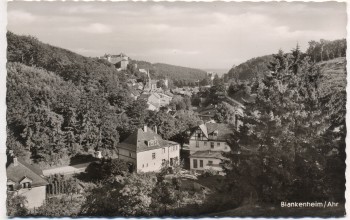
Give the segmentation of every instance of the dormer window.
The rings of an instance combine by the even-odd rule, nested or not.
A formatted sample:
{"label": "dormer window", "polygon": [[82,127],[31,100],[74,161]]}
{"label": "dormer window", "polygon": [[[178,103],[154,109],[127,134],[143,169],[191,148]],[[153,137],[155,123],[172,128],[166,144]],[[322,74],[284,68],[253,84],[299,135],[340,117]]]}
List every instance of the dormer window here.
{"label": "dormer window", "polygon": [[147,141],[148,148],[149,147],[156,146],[158,144],[158,140],[154,139],[156,140],[151,140]]}
{"label": "dormer window", "polygon": [[22,188],[31,188],[32,182],[33,181],[29,178],[25,176],[20,182]]}

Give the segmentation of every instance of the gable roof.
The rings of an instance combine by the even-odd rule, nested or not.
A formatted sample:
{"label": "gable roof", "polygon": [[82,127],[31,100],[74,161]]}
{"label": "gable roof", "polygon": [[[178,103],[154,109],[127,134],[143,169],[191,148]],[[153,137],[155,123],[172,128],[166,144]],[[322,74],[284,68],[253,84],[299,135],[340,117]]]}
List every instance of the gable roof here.
{"label": "gable roof", "polygon": [[[232,125],[227,124],[223,123],[211,123],[213,122],[209,123],[202,124],[196,127],[196,129],[193,129],[192,132],[191,137],[195,131],[196,130],[199,128],[204,133],[205,137],[209,139],[210,140],[225,140],[230,139],[232,134],[233,134],[234,128],[234,126]],[[211,135],[217,131],[217,137],[215,138],[211,138]]]}
{"label": "gable roof", "polygon": [[140,96],[140,92],[136,89],[133,87],[131,87],[129,91],[130,91],[130,94],[133,94],[135,96]]}
{"label": "gable roof", "polygon": [[204,125],[206,125],[208,133],[208,135],[212,134],[216,131],[218,132],[217,135],[217,140],[226,140],[230,138],[233,133],[234,129],[234,126],[232,125],[227,124],[223,123],[207,123]]}
{"label": "gable roof", "polygon": [[12,181],[18,184],[24,179],[28,179],[32,180],[32,184],[31,182],[32,187],[41,186],[47,185],[48,183],[42,176],[42,171],[39,169],[31,165],[26,163],[23,161],[19,159],[17,159],[17,165],[15,166],[13,162],[7,165],[6,170],[7,175],[7,179]]}
{"label": "gable roof", "polygon": [[208,133],[207,128],[205,124],[201,124],[200,126],[199,124],[199,127],[202,131],[206,137],[207,139],[208,137]]}
{"label": "gable roof", "polygon": [[[160,135],[156,134],[152,129],[148,128],[146,132],[142,129],[140,128],[135,131],[127,138],[117,146],[123,148],[137,152],[140,152],[155,149],[169,146],[178,144],[176,142],[166,141],[168,140],[163,140]],[[156,140],[158,142],[153,146],[149,146],[148,147],[147,142],[152,140]]]}

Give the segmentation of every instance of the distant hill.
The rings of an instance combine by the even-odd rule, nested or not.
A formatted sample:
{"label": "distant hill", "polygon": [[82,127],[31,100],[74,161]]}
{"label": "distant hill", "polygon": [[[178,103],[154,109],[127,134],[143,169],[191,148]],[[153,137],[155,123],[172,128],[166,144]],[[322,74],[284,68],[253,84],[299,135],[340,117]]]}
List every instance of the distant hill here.
{"label": "distant hill", "polygon": [[198,69],[173,65],[161,63],[155,63],[153,64],[149,62],[133,60],[131,63],[136,63],[139,69],[146,69],[150,70],[151,77],[152,76],[156,78],[166,78],[164,77],[174,80],[180,80],[178,79],[184,80],[190,82],[195,82],[195,81],[204,79],[207,75],[205,71]]}
{"label": "distant hill", "polygon": [[[321,39],[319,42],[315,41],[310,41],[309,46],[305,53],[315,62],[321,62],[335,59],[341,57],[346,57],[346,51],[347,45],[345,39],[334,40],[332,41]],[[233,80],[249,81],[258,76],[267,72],[269,63],[273,60],[273,55],[267,55],[253,58],[234,67],[230,69],[228,73],[225,75],[226,79]]]}
{"label": "distant hill", "polygon": [[249,81],[251,80],[260,74],[265,74],[268,70],[268,64],[273,60],[273,56],[271,55],[267,55],[265,56],[264,56],[253,58],[239,65],[234,67],[229,70],[225,77],[228,79]]}

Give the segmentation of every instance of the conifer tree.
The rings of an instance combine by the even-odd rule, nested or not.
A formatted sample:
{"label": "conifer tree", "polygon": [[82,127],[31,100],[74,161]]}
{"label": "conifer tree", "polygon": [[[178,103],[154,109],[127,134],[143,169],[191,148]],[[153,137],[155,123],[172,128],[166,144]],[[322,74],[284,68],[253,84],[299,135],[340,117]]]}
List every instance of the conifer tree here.
{"label": "conifer tree", "polygon": [[289,55],[280,51],[274,57],[274,61],[269,65],[270,73],[258,81],[255,103],[246,103],[245,115],[243,119],[243,125],[236,134],[232,144],[232,153],[228,156],[231,160],[224,165],[232,186],[241,189],[242,197],[254,195],[259,201],[277,203],[286,198],[303,199],[310,199],[315,195],[322,178],[323,160],[318,148],[318,144],[325,125],[322,113],[318,90],[320,75],[318,69],[311,63],[309,58],[300,52],[298,45]]}

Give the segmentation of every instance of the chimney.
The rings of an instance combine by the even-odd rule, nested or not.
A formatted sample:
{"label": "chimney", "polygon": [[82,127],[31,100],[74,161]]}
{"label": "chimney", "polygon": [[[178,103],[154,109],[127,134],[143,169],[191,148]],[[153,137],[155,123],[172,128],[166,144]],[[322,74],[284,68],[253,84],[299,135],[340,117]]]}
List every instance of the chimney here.
{"label": "chimney", "polygon": [[156,134],[158,134],[157,130],[157,126],[154,126],[154,130]]}
{"label": "chimney", "polygon": [[147,132],[147,125],[144,125],[144,130],[143,128],[144,132]]}
{"label": "chimney", "polygon": [[17,157],[13,157],[13,162],[14,166],[17,166],[18,164]]}

